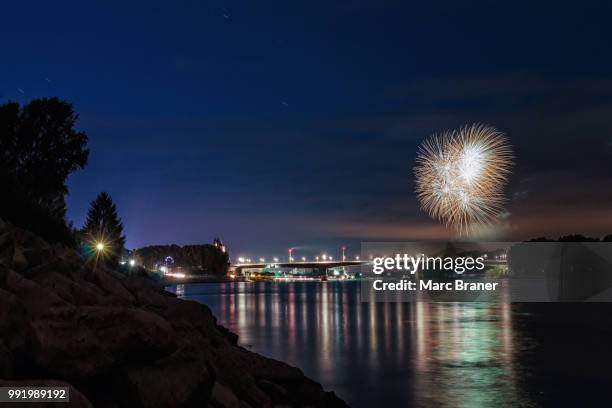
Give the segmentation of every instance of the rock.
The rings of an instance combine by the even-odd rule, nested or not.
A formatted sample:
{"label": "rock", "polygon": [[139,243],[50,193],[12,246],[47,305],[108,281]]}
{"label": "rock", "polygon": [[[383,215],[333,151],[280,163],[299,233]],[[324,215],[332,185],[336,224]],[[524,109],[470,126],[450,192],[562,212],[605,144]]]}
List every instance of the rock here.
{"label": "rock", "polygon": [[240,408],[240,401],[232,391],[226,386],[216,381],[212,390],[211,401],[210,405],[216,408]]}
{"label": "rock", "polygon": [[0,288],[0,338],[6,349],[12,352],[20,352],[26,348],[30,332],[26,310],[20,299],[15,295]]}
{"label": "rock", "polygon": [[213,387],[214,379],[207,367],[206,361],[200,358],[187,358],[183,355],[175,354],[165,359],[161,360],[150,366],[131,368],[126,371],[117,389],[122,391],[121,401],[124,406],[150,408],[160,408],[176,406],[203,406],[209,401]]}
{"label": "rock", "polygon": [[16,272],[9,270],[6,276],[6,289],[19,297],[29,315],[34,316],[47,312],[56,308],[68,307],[71,305],[59,296],[56,292],[42,287],[35,282],[22,276]]}
{"label": "rock", "polygon": [[273,401],[274,405],[283,404],[288,404],[291,399],[288,391],[279,385],[267,380],[261,380],[257,382],[257,386],[265,392]]}
{"label": "rock", "polygon": [[150,287],[145,287],[141,286],[141,287],[134,288],[131,292],[136,299],[139,305],[157,310],[165,310],[168,306],[168,297],[161,294],[156,290]]}
{"label": "rock", "polygon": [[28,267],[32,267],[40,265],[43,261],[43,256],[44,256],[42,248],[38,248],[28,248],[23,251],[23,254],[26,260]]}
{"label": "rock", "polygon": [[22,248],[16,247],[13,254],[12,264],[13,268],[18,271],[21,271],[27,268],[28,264],[28,262],[24,254],[24,252]]}
{"label": "rock", "polygon": [[167,308],[160,312],[176,329],[187,330],[197,330],[206,337],[211,337],[218,342],[223,337],[216,329],[216,320],[208,308],[202,304],[192,301],[173,298],[167,298]]}
{"label": "rock", "polygon": [[1,339],[0,341],[0,378],[11,378],[14,373],[14,360],[13,356],[11,352]]}
{"label": "rock", "polygon": [[9,231],[4,231],[0,233],[0,251],[2,251],[13,244],[12,235]]}
{"label": "rock", "polygon": [[102,288],[108,298],[106,301],[126,305],[132,305],[136,303],[136,299],[134,297],[121,283],[113,273],[109,273],[100,266],[96,266],[88,272],[84,279]]}
{"label": "rock", "polygon": [[220,325],[216,325],[217,330],[223,334],[223,335],[231,345],[237,346],[238,344],[239,336],[228,329]]}
{"label": "rock", "polygon": [[35,360],[40,367],[60,377],[83,378],[106,374],[110,369],[120,366],[128,360],[137,361],[152,361],[171,352],[176,348],[173,329],[168,322],[156,315],[142,310],[119,307],[86,306],[77,308],[56,309],[34,321],[32,325],[35,334],[33,352]]}
{"label": "rock", "polygon": [[0,262],[6,266],[12,266],[12,262],[14,254],[14,246],[15,242],[12,234],[10,231],[6,231],[0,235]]}
{"label": "rock", "polygon": [[51,272],[44,274],[38,274],[32,279],[41,286],[54,291],[62,299],[77,306],[91,305],[95,305],[103,302],[104,292],[97,286],[82,279],[71,279],[65,275],[57,272]]}

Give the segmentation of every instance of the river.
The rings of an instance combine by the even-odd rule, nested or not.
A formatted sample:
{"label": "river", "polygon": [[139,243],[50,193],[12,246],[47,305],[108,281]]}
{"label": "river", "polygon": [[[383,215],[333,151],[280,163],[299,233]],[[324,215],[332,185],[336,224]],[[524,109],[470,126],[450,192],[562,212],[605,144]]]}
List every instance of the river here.
{"label": "river", "polygon": [[251,350],[301,368],[305,374],[322,383],[326,389],[333,390],[353,407],[391,406],[432,407],[522,407],[583,405],[587,400],[596,403],[610,402],[607,392],[612,385],[608,362],[612,345],[607,315],[611,307],[577,305],[486,303],[367,303],[360,301],[359,282],[241,283],[177,285],[171,288],[178,296],[208,305],[220,323],[239,335],[241,345]]}

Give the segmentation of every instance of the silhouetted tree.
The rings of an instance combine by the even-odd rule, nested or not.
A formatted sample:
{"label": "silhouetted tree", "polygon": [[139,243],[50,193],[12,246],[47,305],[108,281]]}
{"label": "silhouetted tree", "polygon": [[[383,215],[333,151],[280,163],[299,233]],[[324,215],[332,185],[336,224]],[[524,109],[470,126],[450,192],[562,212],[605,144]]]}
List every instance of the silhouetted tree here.
{"label": "silhouetted tree", "polygon": [[602,241],[607,242],[612,242],[612,234],[609,234],[605,236],[602,240]]}
{"label": "silhouetted tree", "polygon": [[599,242],[599,238],[587,237],[583,235],[579,234],[574,234],[572,235],[568,235],[560,237],[559,237],[558,241],[561,242]]}
{"label": "silhouetted tree", "polygon": [[72,105],[57,98],[35,99],[21,108],[18,103],[8,103],[0,106],[0,180],[5,192],[0,204],[0,216],[20,226],[34,231],[50,241],[68,241],[73,236],[65,222],[66,207],[64,197],[67,192],[66,181],[70,173],[86,165],[88,156],[86,133],[75,131],[75,124],[78,117],[74,111]]}
{"label": "silhouetted tree", "polygon": [[221,241],[217,239],[212,244],[192,245],[179,246],[177,245],[164,245],[150,246],[134,250],[132,254],[133,258],[138,260],[138,263],[150,268],[164,264],[164,260],[169,256],[174,260],[174,267],[180,266],[190,273],[223,276],[227,274],[229,263],[229,255],[225,247]]}
{"label": "silhouetted tree", "polygon": [[526,241],[527,242],[554,242],[554,240],[553,239],[549,239],[545,237],[539,237],[537,238],[533,238]]}
{"label": "silhouetted tree", "polygon": [[110,196],[106,192],[102,192],[97,197],[90,205],[85,224],[81,232],[81,237],[85,244],[89,246],[92,253],[103,259],[110,265],[116,265],[122,252],[124,251],[125,237],[123,234],[123,226],[117,212],[117,209]]}
{"label": "silhouetted tree", "polygon": [[0,106],[0,141],[3,170],[14,177],[34,201],[58,216],[63,218],[65,214],[64,196],[67,192],[66,181],[69,174],[87,164],[88,155],[86,133],[75,131],[74,127],[78,116],[74,111],[72,105],[57,98],[34,99],[22,108],[16,103],[10,103]]}

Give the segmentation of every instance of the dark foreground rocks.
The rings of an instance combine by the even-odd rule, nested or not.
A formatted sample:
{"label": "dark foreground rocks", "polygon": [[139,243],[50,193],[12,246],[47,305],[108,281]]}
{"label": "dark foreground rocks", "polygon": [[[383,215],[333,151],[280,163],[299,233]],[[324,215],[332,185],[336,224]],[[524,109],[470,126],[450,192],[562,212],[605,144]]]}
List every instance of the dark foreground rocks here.
{"label": "dark foreground rocks", "polygon": [[347,405],[331,392],[325,392],[320,384],[307,378],[299,369],[259,355],[237,346],[237,336],[216,324],[216,320],[207,307],[194,302],[181,300],[140,278],[127,277],[93,262],[85,262],[74,250],[57,245],[50,245],[31,233],[0,221],[0,386],[34,384],[41,385],[58,384],[71,387],[71,407],[261,407],[284,406],[341,407]]}

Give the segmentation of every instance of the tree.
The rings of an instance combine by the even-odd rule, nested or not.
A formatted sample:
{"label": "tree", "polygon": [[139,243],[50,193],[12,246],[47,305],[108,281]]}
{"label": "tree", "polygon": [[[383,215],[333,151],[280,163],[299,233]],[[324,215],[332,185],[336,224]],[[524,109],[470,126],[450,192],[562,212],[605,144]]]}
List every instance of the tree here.
{"label": "tree", "polygon": [[609,234],[605,236],[602,240],[604,242],[612,242],[612,234]]}
{"label": "tree", "polygon": [[549,239],[545,237],[536,237],[538,238],[533,238],[526,241],[527,242],[554,242],[554,240],[553,239]]}
{"label": "tree", "polygon": [[57,98],[43,98],[34,100],[22,107],[17,103],[8,103],[0,106],[0,181],[5,189],[5,194],[0,205],[0,216],[20,226],[30,229],[51,241],[64,241],[71,235],[65,221],[66,207],[64,197],[67,192],[66,181],[71,173],[87,164],[88,154],[86,133],[74,130],[78,116],[74,111],[72,105]]}
{"label": "tree", "polygon": [[568,235],[559,237],[558,240],[560,242],[599,242],[599,238],[588,237],[580,234],[574,234],[572,235]]}
{"label": "tree", "polygon": [[82,230],[82,239],[86,245],[88,245],[92,253],[101,258],[112,266],[116,265],[122,252],[124,251],[125,237],[123,234],[123,226],[118,214],[116,207],[108,193],[102,191],[90,205],[85,224]]}
{"label": "tree", "polygon": [[65,211],[64,196],[67,192],[66,181],[70,173],[85,166],[88,158],[87,135],[74,129],[78,116],[74,111],[72,105],[57,98],[34,99],[20,110],[18,103],[9,103],[0,107],[0,144],[3,148],[3,161],[6,171],[14,176],[34,201],[62,217]]}
{"label": "tree", "polygon": [[172,257],[174,267],[180,267],[192,274],[201,274],[221,276],[226,276],[229,265],[229,255],[221,240],[215,239],[212,244],[189,245],[179,246],[174,244],[170,245],[163,245],[149,246],[134,250],[132,257],[138,259],[138,264],[144,265],[145,267],[152,268],[156,266],[163,265],[165,260],[168,256]]}

